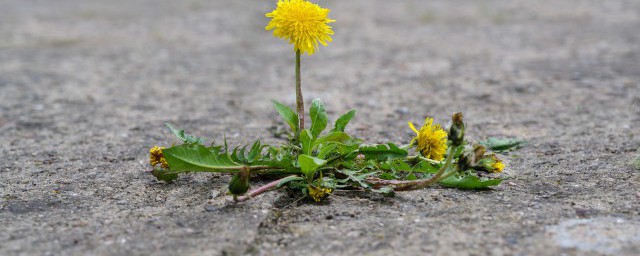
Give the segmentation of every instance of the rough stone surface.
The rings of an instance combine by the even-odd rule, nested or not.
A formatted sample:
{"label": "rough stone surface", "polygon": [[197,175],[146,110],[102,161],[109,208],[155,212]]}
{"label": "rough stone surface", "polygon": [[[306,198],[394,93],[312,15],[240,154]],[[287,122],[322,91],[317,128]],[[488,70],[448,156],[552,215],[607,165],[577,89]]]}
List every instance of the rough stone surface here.
{"label": "rough stone surface", "polygon": [[615,0],[392,1],[376,0],[320,1],[336,20],[334,41],[315,55],[303,58],[303,85],[307,103],[320,96],[333,116],[354,108],[360,111],[348,130],[371,143],[390,141],[404,143],[412,137],[406,121],[420,122],[429,115],[444,123],[453,111],[464,111],[472,141],[492,136],[516,136],[529,140],[527,147],[505,155],[507,181],[493,190],[479,192],[437,188],[398,194],[394,199],[337,192],[325,205],[299,201],[283,192],[272,192],[246,203],[234,205],[225,194],[227,175],[186,174],[173,184],[158,182],[147,172],[148,150],[152,145],[170,145],[174,140],[162,123],[169,121],[195,134],[220,141],[225,133],[233,145],[261,138],[270,143],[280,142],[267,129],[274,125],[283,126],[269,104],[271,98],[293,105],[293,48],[263,30],[268,20],[263,15],[274,7],[275,1],[135,0],[93,1],[20,1],[0,1],[0,238],[0,255],[243,255],[387,255],[391,254],[492,255],[640,255],[640,173],[633,164],[640,141],[640,2]]}

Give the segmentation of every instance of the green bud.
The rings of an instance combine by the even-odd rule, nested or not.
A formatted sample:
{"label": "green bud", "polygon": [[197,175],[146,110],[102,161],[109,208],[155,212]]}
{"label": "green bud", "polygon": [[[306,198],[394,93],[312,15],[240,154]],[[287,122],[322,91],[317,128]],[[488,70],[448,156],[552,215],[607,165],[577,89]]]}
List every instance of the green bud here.
{"label": "green bud", "polygon": [[234,175],[231,180],[229,184],[229,190],[231,194],[236,195],[241,195],[247,192],[250,186],[249,181],[249,175],[250,177],[248,170],[244,169]]}
{"label": "green bud", "polygon": [[448,139],[452,143],[451,146],[456,147],[463,144],[464,140],[464,134],[465,126],[463,120],[463,116],[462,112],[457,112],[453,114],[452,119],[452,124],[449,130]]}
{"label": "green bud", "polygon": [[151,174],[157,178],[159,180],[164,181],[168,183],[173,181],[177,179],[178,178],[178,174],[174,173],[168,174],[168,171],[164,169],[158,168],[154,168],[151,172]]}

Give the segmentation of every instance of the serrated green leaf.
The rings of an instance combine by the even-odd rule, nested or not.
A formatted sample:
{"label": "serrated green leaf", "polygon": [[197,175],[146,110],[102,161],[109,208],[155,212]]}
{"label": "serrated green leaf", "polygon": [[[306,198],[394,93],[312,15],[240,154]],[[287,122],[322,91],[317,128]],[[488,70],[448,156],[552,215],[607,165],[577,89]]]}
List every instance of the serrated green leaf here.
{"label": "serrated green leaf", "polygon": [[386,172],[378,176],[378,178],[385,180],[394,180],[398,178],[397,176],[392,173]]}
{"label": "serrated green leaf", "polygon": [[228,150],[228,145],[227,141],[226,134],[223,135],[224,139],[224,143],[223,145],[225,153],[229,153]]}
{"label": "serrated green leaf", "polygon": [[312,103],[310,108],[311,126],[310,131],[314,138],[317,138],[326,127],[328,120],[328,116],[324,105],[320,99],[315,99]]}
{"label": "serrated green leaf", "polygon": [[488,179],[482,180],[476,176],[472,174],[467,174],[463,176],[452,176],[440,181],[439,183],[447,187],[451,187],[463,189],[486,189],[492,186],[499,185],[503,179]]}
{"label": "serrated green leaf", "polygon": [[302,149],[303,154],[311,154],[312,149],[314,141],[314,138],[309,130],[310,129],[305,129],[301,131],[300,136],[300,141]]}
{"label": "serrated green leaf", "polygon": [[433,164],[425,161],[421,161],[421,162],[413,167],[412,171],[414,172],[425,173],[429,173],[433,174],[437,173],[442,164]]}
{"label": "serrated green leaf", "polygon": [[412,167],[403,160],[405,159],[391,159],[393,160],[386,161],[380,164],[380,168],[386,170],[391,170],[395,172],[398,171],[411,171]]}
{"label": "serrated green leaf", "polygon": [[236,157],[240,162],[244,162],[246,161],[245,154],[246,146],[242,146],[244,147],[241,147],[236,156]]}
{"label": "serrated green leaf", "polygon": [[315,173],[318,168],[323,166],[327,161],[322,159],[316,158],[309,155],[303,154],[301,154],[298,158],[298,163],[302,171],[308,179],[312,179]]}
{"label": "serrated green leaf", "polygon": [[419,179],[414,175],[416,174],[413,173],[409,174],[406,178],[405,176],[405,180],[415,180]]}
{"label": "serrated green leaf", "polygon": [[365,179],[376,174],[376,172],[363,173],[358,175],[358,171],[344,170],[339,170],[337,171],[348,176],[349,177],[343,181],[349,180],[358,183],[360,187],[367,188],[370,186],[368,184],[364,182]]}
{"label": "serrated green leaf", "polygon": [[260,140],[256,140],[258,141],[255,141],[250,150],[247,156],[247,161],[250,162],[254,161],[259,157],[263,147],[260,142]]}
{"label": "serrated green leaf", "polygon": [[237,145],[233,150],[229,156],[230,156],[231,160],[235,162],[239,163],[243,162],[238,158],[238,152],[237,152],[239,147]]}
{"label": "serrated green leaf", "polygon": [[174,127],[169,123],[165,123],[165,124],[177,138],[185,143],[196,143],[201,144],[205,143],[203,138],[199,138],[188,134],[185,134],[184,130],[179,130]]}
{"label": "serrated green leaf", "polygon": [[272,100],[272,102],[276,110],[287,124],[288,124],[294,133],[297,133],[299,129],[299,122],[298,115],[291,109],[287,106],[281,103],[274,100]]}
{"label": "serrated green leaf", "polygon": [[352,110],[344,114],[337,119],[334,124],[334,128],[331,130],[334,132],[343,132],[350,121],[356,114],[356,110]]}
{"label": "serrated green leaf", "polygon": [[244,165],[233,161],[228,154],[221,152],[221,147],[212,147],[208,148],[202,145],[196,144],[185,144],[177,146],[171,147],[163,150],[163,154],[169,165],[171,171],[192,171],[215,172],[230,171],[232,172],[240,169]]}
{"label": "serrated green leaf", "polygon": [[524,139],[516,138],[499,138],[491,137],[486,140],[478,142],[480,144],[487,148],[497,152],[514,150],[523,146],[527,143]]}
{"label": "serrated green leaf", "polygon": [[374,159],[382,161],[393,159],[401,158],[405,158],[408,154],[407,150],[401,149],[391,142],[387,144],[365,145],[360,146],[358,152],[365,155],[366,159]]}

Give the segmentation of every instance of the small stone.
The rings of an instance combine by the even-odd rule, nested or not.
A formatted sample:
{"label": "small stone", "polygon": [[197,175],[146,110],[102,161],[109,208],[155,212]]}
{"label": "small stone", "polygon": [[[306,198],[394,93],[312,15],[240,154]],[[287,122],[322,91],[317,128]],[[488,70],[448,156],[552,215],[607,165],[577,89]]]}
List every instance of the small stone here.
{"label": "small stone", "polygon": [[220,195],[220,191],[216,190],[213,190],[210,195],[210,199],[212,199],[218,197]]}

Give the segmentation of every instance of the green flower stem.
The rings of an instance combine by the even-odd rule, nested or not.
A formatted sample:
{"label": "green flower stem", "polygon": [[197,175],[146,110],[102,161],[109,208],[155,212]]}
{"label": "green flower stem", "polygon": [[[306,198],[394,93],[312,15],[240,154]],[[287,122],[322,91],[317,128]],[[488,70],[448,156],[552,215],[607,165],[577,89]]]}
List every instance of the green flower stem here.
{"label": "green flower stem", "polygon": [[246,201],[265,192],[266,192],[275,187],[282,181],[289,178],[297,176],[298,175],[291,175],[284,178],[273,181],[254,190],[250,191],[247,195],[238,197],[233,198],[237,202],[241,202]]}
{"label": "green flower stem", "polygon": [[302,93],[301,82],[301,70],[300,66],[301,60],[301,51],[297,49],[296,54],[295,70],[296,82],[296,102],[297,112],[299,120],[299,129],[300,131],[304,130],[304,102]]}

